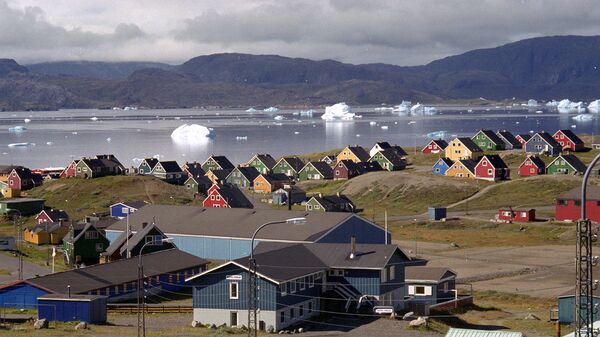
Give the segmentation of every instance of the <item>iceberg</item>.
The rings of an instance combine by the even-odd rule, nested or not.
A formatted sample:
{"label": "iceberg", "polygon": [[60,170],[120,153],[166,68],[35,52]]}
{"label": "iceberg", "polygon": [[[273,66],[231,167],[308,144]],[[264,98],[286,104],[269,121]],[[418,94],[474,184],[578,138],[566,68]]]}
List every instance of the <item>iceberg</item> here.
{"label": "iceberg", "polygon": [[527,106],[532,107],[536,107],[538,106],[538,102],[537,101],[533,99],[529,99],[527,103]]}
{"label": "iceberg", "polygon": [[26,147],[31,146],[36,144],[24,142],[22,143],[14,143],[8,144],[8,147]]}
{"label": "iceberg", "polygon": [[345,102],[341,102],[331,106],[327,106],[325,109],[325,113],[320,117],[323,119],[328,121],[339,120],[353,120],[355,114],[351,112],[350,108]]}
{"label": "iceberg", "polygon": [[395,109],[391,107],[376,107],[378,108],[374,108],[375,113],[376,112],[381,112],[392,111]]}
{"label": "iceberg", "polygon": [[447,131],[441,130],[442,131],[437,131],[431,132],[426,135],[427,138],[432,139],[444,139],[447,137],[448,133]]}
{"label": "iceberg", "polygon": [[263,110],[265,112],[278,112],[279,110],[278,108],[274,107],[270,107]]}
{"label": "iceberg", "polygon": [[278,121],[286,119],[282,116],[280,115],[278,115],[274,117],[274,120],[278,120]]}
{"label": "iceberg", "polygon": [[391,111],[396,112],[402,114],[408,114],[412,105],[413,104],[409,101],[405,101],[403,100],[400,105],[395,106],[393,110]]}
{"label": "iceberg", "polygon": [[593,120],[593,116],[589,114],[580,114],[571,118],[574,120],[577,121],[589,121]]}
{"label": "iceberg", "polygon": [[310,110],[301,110],[299,114],[302,116],[312,116],[315,111],[312,109],[308,109]]}
{"label": "iceberg", "polygon": [[251,107],[246,110],[245,111],[245,112],[252,113],[257,112],[257,110],[255,108]]}
{"label": "iceberg", "polygon": [[558,103],[557,108],[560,114],[561,113],[581,112],[585,111],[585,107],[583,106],[583,102],[572,102],[568,99],[563,99]]}
{"label": "iceberg", "polygon": [[30,123],[31,121],[31,119],[27,118],[25,118],[24,121],[26,123]]}
{"label": "iceberg", "polygon": [[411,107],[410,111],[412,115],[422,116],[429,115],[433,115],[437,114],[437,109],[434,107],[428,107],[419,103]]}
{"label": "iceberg", "polygon": [[600,113],[600,98],[589,103],[588,107],[586,108],[590,111],[588,112],[596,113]]}
{"label": "iceberg", "polygon": [[371,126],[375,126],[376,124],[376,122],[374,121],[370,121],[369,124]]}
{"label": "iceberg", "polygon": [[208,138],[214,136],[214,130],[201,125],[195,124],[183,124],[177,128],[171,133],[171,137],[174,142],[179,144],[194,145],[202,144],[207,142]]}
{"label": "iceberg", "polygon": [[554,100],[547,102],[546,105],[548,107],[557,107],[559,103],[558,101]]}
{"label": "iceberg", "polygon": [[95,121],[99,120],[98,119],[98,117],[94,117],[96,116],[92,117],[91,116],[90,120]]}
{"label": "iceberg", "polygon": [[8,130],[9,132],[16,133],[20,133],[28,130],[27,129],[27,128],[23,126],[15,126],[13,127],[9,127]]}

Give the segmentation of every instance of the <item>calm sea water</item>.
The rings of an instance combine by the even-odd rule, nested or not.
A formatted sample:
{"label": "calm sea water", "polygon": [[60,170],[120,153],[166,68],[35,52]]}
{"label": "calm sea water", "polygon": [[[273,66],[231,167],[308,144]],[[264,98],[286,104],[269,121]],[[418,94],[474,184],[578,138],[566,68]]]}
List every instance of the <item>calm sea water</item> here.
{"label": "calm sea water", "polygon": [[[66,166],[71,159],[103,153],[114,153],[126,167],[134,165],[135,159],[158,155],[164,160],[191,161],[204,161],[210,154],[222,154],[227,156],[235,163],[247,162],[254,153],[269,153],[276,157],[283,155],[325,151],[351,144],[357,144],[369,147],[375,142],[384,140],[404,146],[424,145],[428,142],[427,133],[444,130],[450,135],[470,136],[483,127],[494,130],[507,129],[516,134],[540,130],[552,132],[560,128],[572,128],[576,133],[597,134],[600,129],[598,118],[583,122],[572,120],[573,114],[562,114],[544,110],[542,114],[520,108],[492,108],[488,110],[466,110],[476,108],[440,107],[441,115],[418,117],[403,116],[390,112],[377,112],[370,108],[353,108],[354,112],[363,117],[353,121],[325,122],[320,117],[324,110],[317,110],[312,117],[298,115],[298,110],[282,110],[276,113],[247,113],[241,110],[199,110],[189,109],[124,111],[102,110],[66,110],[42,112],[3,112],[0,116],[0,164],[20,164],[33,167]],[[170,137],[172,130],[185,123],[194,123],[213,128],[216,136],[202,144],[192,145],[175,144]],[[9,132],[8,127],[25,126],[27,131],[20,133]],[[8,147],[14,143],[32,143],[24,147]],[[284,116],[286,120],[273,120],[276,115]],[[235,137],[248,137],[242,141]],[[24,124],[26,118],[32,121]]]}

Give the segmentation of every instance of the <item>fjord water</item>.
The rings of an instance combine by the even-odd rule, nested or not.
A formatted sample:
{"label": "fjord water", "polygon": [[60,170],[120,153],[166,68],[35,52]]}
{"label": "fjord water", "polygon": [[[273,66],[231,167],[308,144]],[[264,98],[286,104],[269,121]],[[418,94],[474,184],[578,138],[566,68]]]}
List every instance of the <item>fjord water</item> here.
{"label": "fjord water", "polygon": [[[323,121],[320,117],[324,109],[316,110],[313,116],[302,116],[297,113],[301,110],[281,110],[276,113],[248,113],[242,110],[212,110],[190,109],[152,110],[70,110],[27,112],[1,112],[0,117],[0,163],[25,165],[31,167],[65,166],[74,158],[104,153],[114,153],[126,167],[134,165],[135,159],[158,155],[164,160],[191,161],[203,161],[211,154],[225,154],[235,164],[246,162],[255,153],[271,153],[275,158],[285,155],[319,152],[356,144],[370,147],[375,141],[386,141],[409,147],[416,145],[421,146],[428,142],[427,133],[443,130],[448,131],[448,136],[471,136],[481,128],[496,130],[505,129],[519,134],[542,130],[553,132],[558,129],[572,128],[577,133],[593,134],[598,132],[600,126],[595,114],[593,121],[572,121],[573,114],[560,114],[554,111],[539,113],[521,108],[499,108],[481,109],[461,107],[438,107],[441,113],[434,116],[403,116],[390,112],[377,112],[370,108],[355,108],[353,112],[363,117],[350,121]],[[185,123],[203,125],[214,129],[215,137],[199,144],[176,144],[170,137],[172,130]],[[9,132],[9,127],[24,125],[28,130],[24,132]],[[8,147],[15,143],[31,143],[30,146]],[[284,120],[273,120],[276,115],[284,116]],[[24,123],[24,119],[30,119],[30,123]]]}

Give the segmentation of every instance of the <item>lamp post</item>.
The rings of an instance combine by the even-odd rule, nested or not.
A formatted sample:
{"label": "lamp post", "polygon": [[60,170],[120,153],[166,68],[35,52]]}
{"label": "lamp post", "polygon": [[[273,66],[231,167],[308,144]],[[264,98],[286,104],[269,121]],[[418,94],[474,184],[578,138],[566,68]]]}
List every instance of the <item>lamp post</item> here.
{"label": "lamp post", "polygon": [[[156,245],[161,244],[167,242],[172,242],[172,238],[165,238],[155,241],[149,241],[144,243],[139,252],[138,267],[137,295],[137,316],[138,324],[137,337],[145,337],[145,323],[144,296],[140,296],[144,290],[143,281],[144,277],[143,272],[142,256],[143,250],[147,245]],[[141,321],[140,318],[140,310],[141,312]]]}
{"label": "lamp post", "polygon": [[257,327],[256,322],[258,302],[257,299],[257,277],[256,262],[254,258],[254,244],[256,236],[260,230],[271,225],[288,223],[291,224],[300,225],[306,223],[306,218],[301,217],[297,218],[292,218],[285,220],[267,222],[258,227],[254,232],[251,241],[251,249],[249,261],[249,271],[250,277],[248,291],[248,337],[257,337]]}
{"label": "lamp post", "polygon": [[[21,220],[22,215],[21,211],[17,209],[11,209],[10,212],[12,215],[14,223],[14,226],[17,232],[17,239],[16,237],[17,243],[16,241],[18,256],[18,280],[23,280],[23,254],[21,250],[22,246],[22,238],[21,223],[20,218]],[[19,213],[17,214],[14,213]]]}

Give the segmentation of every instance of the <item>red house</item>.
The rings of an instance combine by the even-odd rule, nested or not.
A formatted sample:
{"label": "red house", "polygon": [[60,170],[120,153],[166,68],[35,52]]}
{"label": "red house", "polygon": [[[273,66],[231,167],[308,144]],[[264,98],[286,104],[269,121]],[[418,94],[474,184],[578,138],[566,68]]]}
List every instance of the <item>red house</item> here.
{"label": "red house", "polygon": [[536,156],[528,156],[523,163],[520,164],[519,169],[519,175],[523,177],[528,176],[532,176],[541,175],[546,173],[546,166],[544,162],[540,157]]}
{"label": "red house", "polygon": [[498,216],[497,215],[498,220],[509,222],[530,222],[535,220],[535,209],[519,210],[515,210],[510,207],[508,208],[499,209]]}
{"label": "red house", "polygon": [[439,139],[437,140],[432,140],[423,148],[421,152],[424,154],[434,154],[443,153],[448,144],[445,140]]}
{"label": "red house", "polygon": [[253,208],[253,204],[248,200],[241,190],[234,186],[229,184],[220,185],[214,184],[207,190],[207,196],[203,202],[203,207],[208,208]]}
{"label": "red house", "polygon": [[341,160],[336,163],[334,170],[334,180],[350,179],[365,173],[365,169],[361,166],[351,160]]}
{"label": "red house", "polygon": [[12,170],[9,176],[7,181],[10,188],[16,190],[28,190],[43,184],[43,179],[41,175],[32,173],[30,169],[23,167],[17,167]]}
{"label": "red house", "polygon": [[583,151],[585,148],[585,144],[575,133],[570,130],[558,130],[552,137],[561,145],[563,150],[566,150],[576,152]]}
{"label": "red house", "polygon": [[[580,219],[581,215],[581,187],[577,187],[560,195],[555,200],[555,219],[559,221],[576,221]],[[586,215],[589,220],[596,222],[600,222],[600,187],[594,186],[587,186],[586,211]]]}
{"label": "red house", "polygon": [[49,223],[57,223],[61,221],[66,221],[70,220],[68,215],[65,211],[61,210],[53,209],[49,209],[51,210],[44,210],[39,213],[36,217],[36,220],[38,224]]}
{"label": "red house", "polygon": [[501,159],[499,155],[484,155],[479,161],[475,167],[475,177],[478,179],[491,180],[489,181],[503,180],[508,179],[510,175],[510,171],[508,167],[505,162]]}
{"label": "red house", "polygon": [[80,160],[74,160],[61,172],[60,177],[61,178],[71,178],[76,176],[76,167],[79,161]]}
{"label": "red house", "polygon": [[527,134],[518,134],[520,135],[516,135],[515,137],[521,144],[523,148],[525,147],[525,143],[531,138],[531,135]]}

